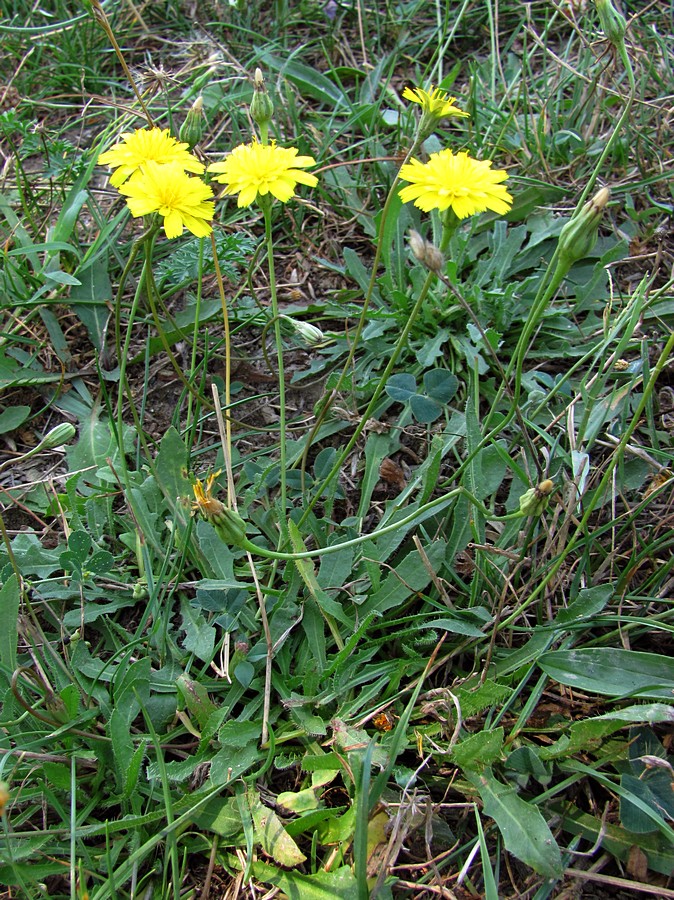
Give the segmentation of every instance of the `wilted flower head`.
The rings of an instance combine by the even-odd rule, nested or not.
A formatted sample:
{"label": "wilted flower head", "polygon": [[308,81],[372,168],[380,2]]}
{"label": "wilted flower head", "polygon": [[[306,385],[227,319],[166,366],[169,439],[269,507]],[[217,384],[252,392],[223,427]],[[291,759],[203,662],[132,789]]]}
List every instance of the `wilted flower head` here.
{"label": "wilted flower head", "polygon": [[215,180],[225,185],[225,194],[230,195],[238,194],[237,206],[241,207],[250,206],[258,196],[263,197],[270,193],[283,203],[288,202],[295,193],[295,188],[298,183],[313,187],[319,182],[316,176],[300,170],[317,164],[314,158],[309,156],[298,156],[297,148],[283,148],[273,143],[264,145],[254,141],[249,144],[242,144],[234,148],[224,161],[209,165],[208,172],[219,173]]}
{"label": "wilted flower head", "polygon": [[169,238],[179,237],[185,228],[198,237],[204,237],[210,234],[212,229],[209,223],[215,212],[212,189],[199,178],[189,177],[178,163],[159,164],[149,161],[118,189],[127,197],[127,204],[133,216],[138,217],[156,213],[163,217],[165,234]]}
{"label": "wilted flower head", "polygon": [[220,537],[225,543],[237,546],[247,543],[245,522],[237,512],[231,509],[212,495],[214,481],[220,473],[216,472],[209,475],[206,480],[205,485],[198,480],[194,483],[193,488],[195,499],[192,505],[194,511],[199,512],[201,516],[213,526]]}
{"label": "wilted flower head", "polygon": [[110,184],[114,187],[120,187],[131,175],[150,161],[161,164],[176,163],[185,171],[201,175],[206,167],[189,152],[188,144],[179,142],[169,134],[169,130],[156,127],[150,129],[142,128],[132,132],[122,134],[122,140],[99,156],[98,163],[117,169],[110,177]]}
{"label": "wilted flower head", "polygon": [[431,154],[427,164],[414,159],[401,167],[400,178],[411,183],[399,192],[403,202],[414,201],[415,205],[426,212],[436,209],[443,211],[451,208],[459,220],[489,209],[500,214],[508,213],[513,199],[502,183],[508,178],[506,170],[493,170],[491,160],[475,160],[464,151],[454,154],[450,148]]}

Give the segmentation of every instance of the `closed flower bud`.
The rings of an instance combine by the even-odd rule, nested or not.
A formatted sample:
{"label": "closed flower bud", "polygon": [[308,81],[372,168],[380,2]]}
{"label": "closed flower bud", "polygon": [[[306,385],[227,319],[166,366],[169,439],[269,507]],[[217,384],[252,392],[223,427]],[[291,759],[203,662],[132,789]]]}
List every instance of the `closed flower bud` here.
{"label": "closed flower bud", "polygon": [[326,344],[325,334],[317,327],[310,323],[296,320],[289,316],[281,315],[280,317],[291,329],[302,345],[310,349],[318,348]]}
{"label": "closed flower bud", "polygon": [[200,95],[194,103],[188,112],[185,120],[180,129],[179,136],[180,140],[188,144],[190,151],[199,143],[203,136],[205,120],[203,109],[203,101]]}
{"label": "closed flower bud", "polygon": [[623,44],[627,28],[626,18],[613,5],[611,0],[595,0],[595,4],[599,18],[601,26],[607,40],[615,46]]}
{"label": "closed flower bud", "polygon": [[273,104],[265,85],[263,75],[260,69],[256,67],[254,78],[254,94],[251,102],[250,109],[251,116],[254,122],[259,126],[263,127],[267,125],[272,118],[274,109]]}
{"label": "closed flower bud", "polygon": [[597,242],[599,221],[610,197],[610,190],[605,186],[599,190],[591,200],[587,202],[580,212],[564,225],[560,234],[558,246],[560,264],[568,269],[577,261],[589,255]]}
{"label": "closed flower bud", "polygon": [[76,428],[70,423],[61,423],[53,428],[47,433],[36,447],[31,451],[31,455],[49,449],[53,449],[66,443],[72,439],[76,433]]}
{"label": "closed flower bud", "polygon": [[10,798],[9,787],[7,783],[3,781],[0,781],[0,815],[4,814],[5,810]]}

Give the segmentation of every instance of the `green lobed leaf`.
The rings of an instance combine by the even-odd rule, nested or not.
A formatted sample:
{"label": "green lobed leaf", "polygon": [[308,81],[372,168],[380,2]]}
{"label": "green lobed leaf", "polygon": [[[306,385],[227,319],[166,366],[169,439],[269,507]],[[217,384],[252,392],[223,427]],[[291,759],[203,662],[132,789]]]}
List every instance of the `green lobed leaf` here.
{"label": "green lobed leaf", "polygon": [[518,859],[539,874],[547,878],[559,878],[563,870],[560,850],[542,814],[536,807],[519,796],[513,787],[503,784],[496,779],[489,768],[481,773],[467,772],[466,777],[478,791],[483,802],[485,814],[493,818],[501,833],[506,849]]}

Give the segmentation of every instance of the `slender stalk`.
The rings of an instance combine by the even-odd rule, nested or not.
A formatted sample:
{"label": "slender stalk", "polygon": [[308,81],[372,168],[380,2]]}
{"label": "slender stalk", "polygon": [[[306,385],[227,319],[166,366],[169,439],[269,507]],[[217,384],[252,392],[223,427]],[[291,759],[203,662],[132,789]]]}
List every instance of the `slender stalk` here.
{"label": "slender stalk", "polygon": [[[279,416],[280,444],[280,504],[281,510],[280,523],[282,535],[285,530],[285,521],[287,506],[287,485],[286,418],[285,375],[284,368],[283,347],[279,314],[277,290],[274,261],[274,253],[271,214],[271,202],[261,202],[264,218],[271,303],[271,308],[274,325],[274,333],[277,356],[279,400],[280,409]],[[268,200],[268,196],[259,200]]]}
{"label": "slender stalk", "polygon": [[232,467],[232,421],[230,412],[231,406],[231,334],[227,303],[224,290],[224,284],[217,254],[217,249],[213,231],[211,234],[211,244],[215,271],[223,317],[223,326],[225,349],[225,439],[223,450],[227,479],[227,505],[236,509],[235,496],[235,490]]}

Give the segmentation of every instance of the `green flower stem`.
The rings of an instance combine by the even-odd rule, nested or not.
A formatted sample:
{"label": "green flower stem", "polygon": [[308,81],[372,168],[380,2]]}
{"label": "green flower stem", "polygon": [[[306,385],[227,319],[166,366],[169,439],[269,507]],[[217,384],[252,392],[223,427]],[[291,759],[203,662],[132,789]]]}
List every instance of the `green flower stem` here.
{"label": "green flower stem", "polygon": [[231,334],[227,303],[221,269],[219,263],[214,233],[211,231],[211,242],[213,259],[223,318],[223,323],[225,354],[225,408],[226,412],[224,424],[225,432],[225,442],[224,455],[227,478],[227,500],[228,506],[236,508],[236,501],[234,481],[232,466],[232,428],[231,405]]}
{"label": "green flower stem", "polygon": [[[300,462],[302,490],[304,490],[305,474],[309,451],[316,436],[334,400],[338,396],[349,373],[367,320],[367,315],[374,291],[379,263],[383,249],[383,237],[391,205],[400,181],[399,169],[394,179],[385,201],[382,211],[370,278],[361,313],[354,333],[349,352],[336,384],[323,405],[307,438]],[[302,522],[312,509],[337,470],[335,468],[322,483],[305,510]],[[401,167],[408,162],[421,144],[421,135],[419,134],[406,154]],[[361,420],[363,428],[367,420],[365,417]]]}
{"label": "green flower stem", "polygon": [[[123,419],[124,393],[127,392],[130,396],[130,388],[126,373],[129,356],[129,352],[133,329],[144,285],[147,268],[152,257],[152,250],[158,230],[158,226],[148,229],[143,238],[146,245],[146,255],[140,278],[137,285],[127,324],[126,335],[118,357],[119,373],[116,419],[117,443],[118,443],[120,464],[125,478],[128,474],[124,449],[124,428]],[[134,257],[135,244],[130,257]],[[119,301],[116,308],[119,309]]]}
{"label": "green flower stem", "polygon": [[[197,364],[197,351],[202,295],[203,262],[204,244],[204,239],[200,238],[199,243],[197,289],[195,301],[195,316],[192,340],[191,367],[191,373],[196,372]],[[189,393],[187,399],[186,422],[186,426],[188,430],[192,427],[192,412],[193,394]]]}
{"label": "green flower stem", "polygon": [[287,509],[287,485],[286,420],[285,377],[282,339],[280,323],[274,261],[274,252],[271,214],[272,204],[269,195],[260,199],[264,217],[271,302],[271,309],[274,322],[274,333],[277,356],[279,403],[280,408],[279,417],[280,445],[280,496],[281,512],[280,521],[282,533],[281,540],[285,529],[285,520]]}
{"label": "green flower stem", "polygon": [[[306,520],[311,510],[327,486],[338,473],[367,424],[384,390],[390,375],[402,351],[405,347],[411,330],[427,296],[430,288],[437,276],[434,272],[429,271],[418,297],[405,326],[394,347],[388,362],[374,391],[373,395],[352,436],[329,472],[316,491],[314,497],[305,509],[303,514],[298,523],[300,527]],[[444,252],[448,246],[451,236],[458,226],[458,220],[454,218],[444,218],[440,252]],[[377,262],[375,257],[373,264],[373,272],[376,271]],[[353,353],[357,342],[355,337],[352,347]]]}

